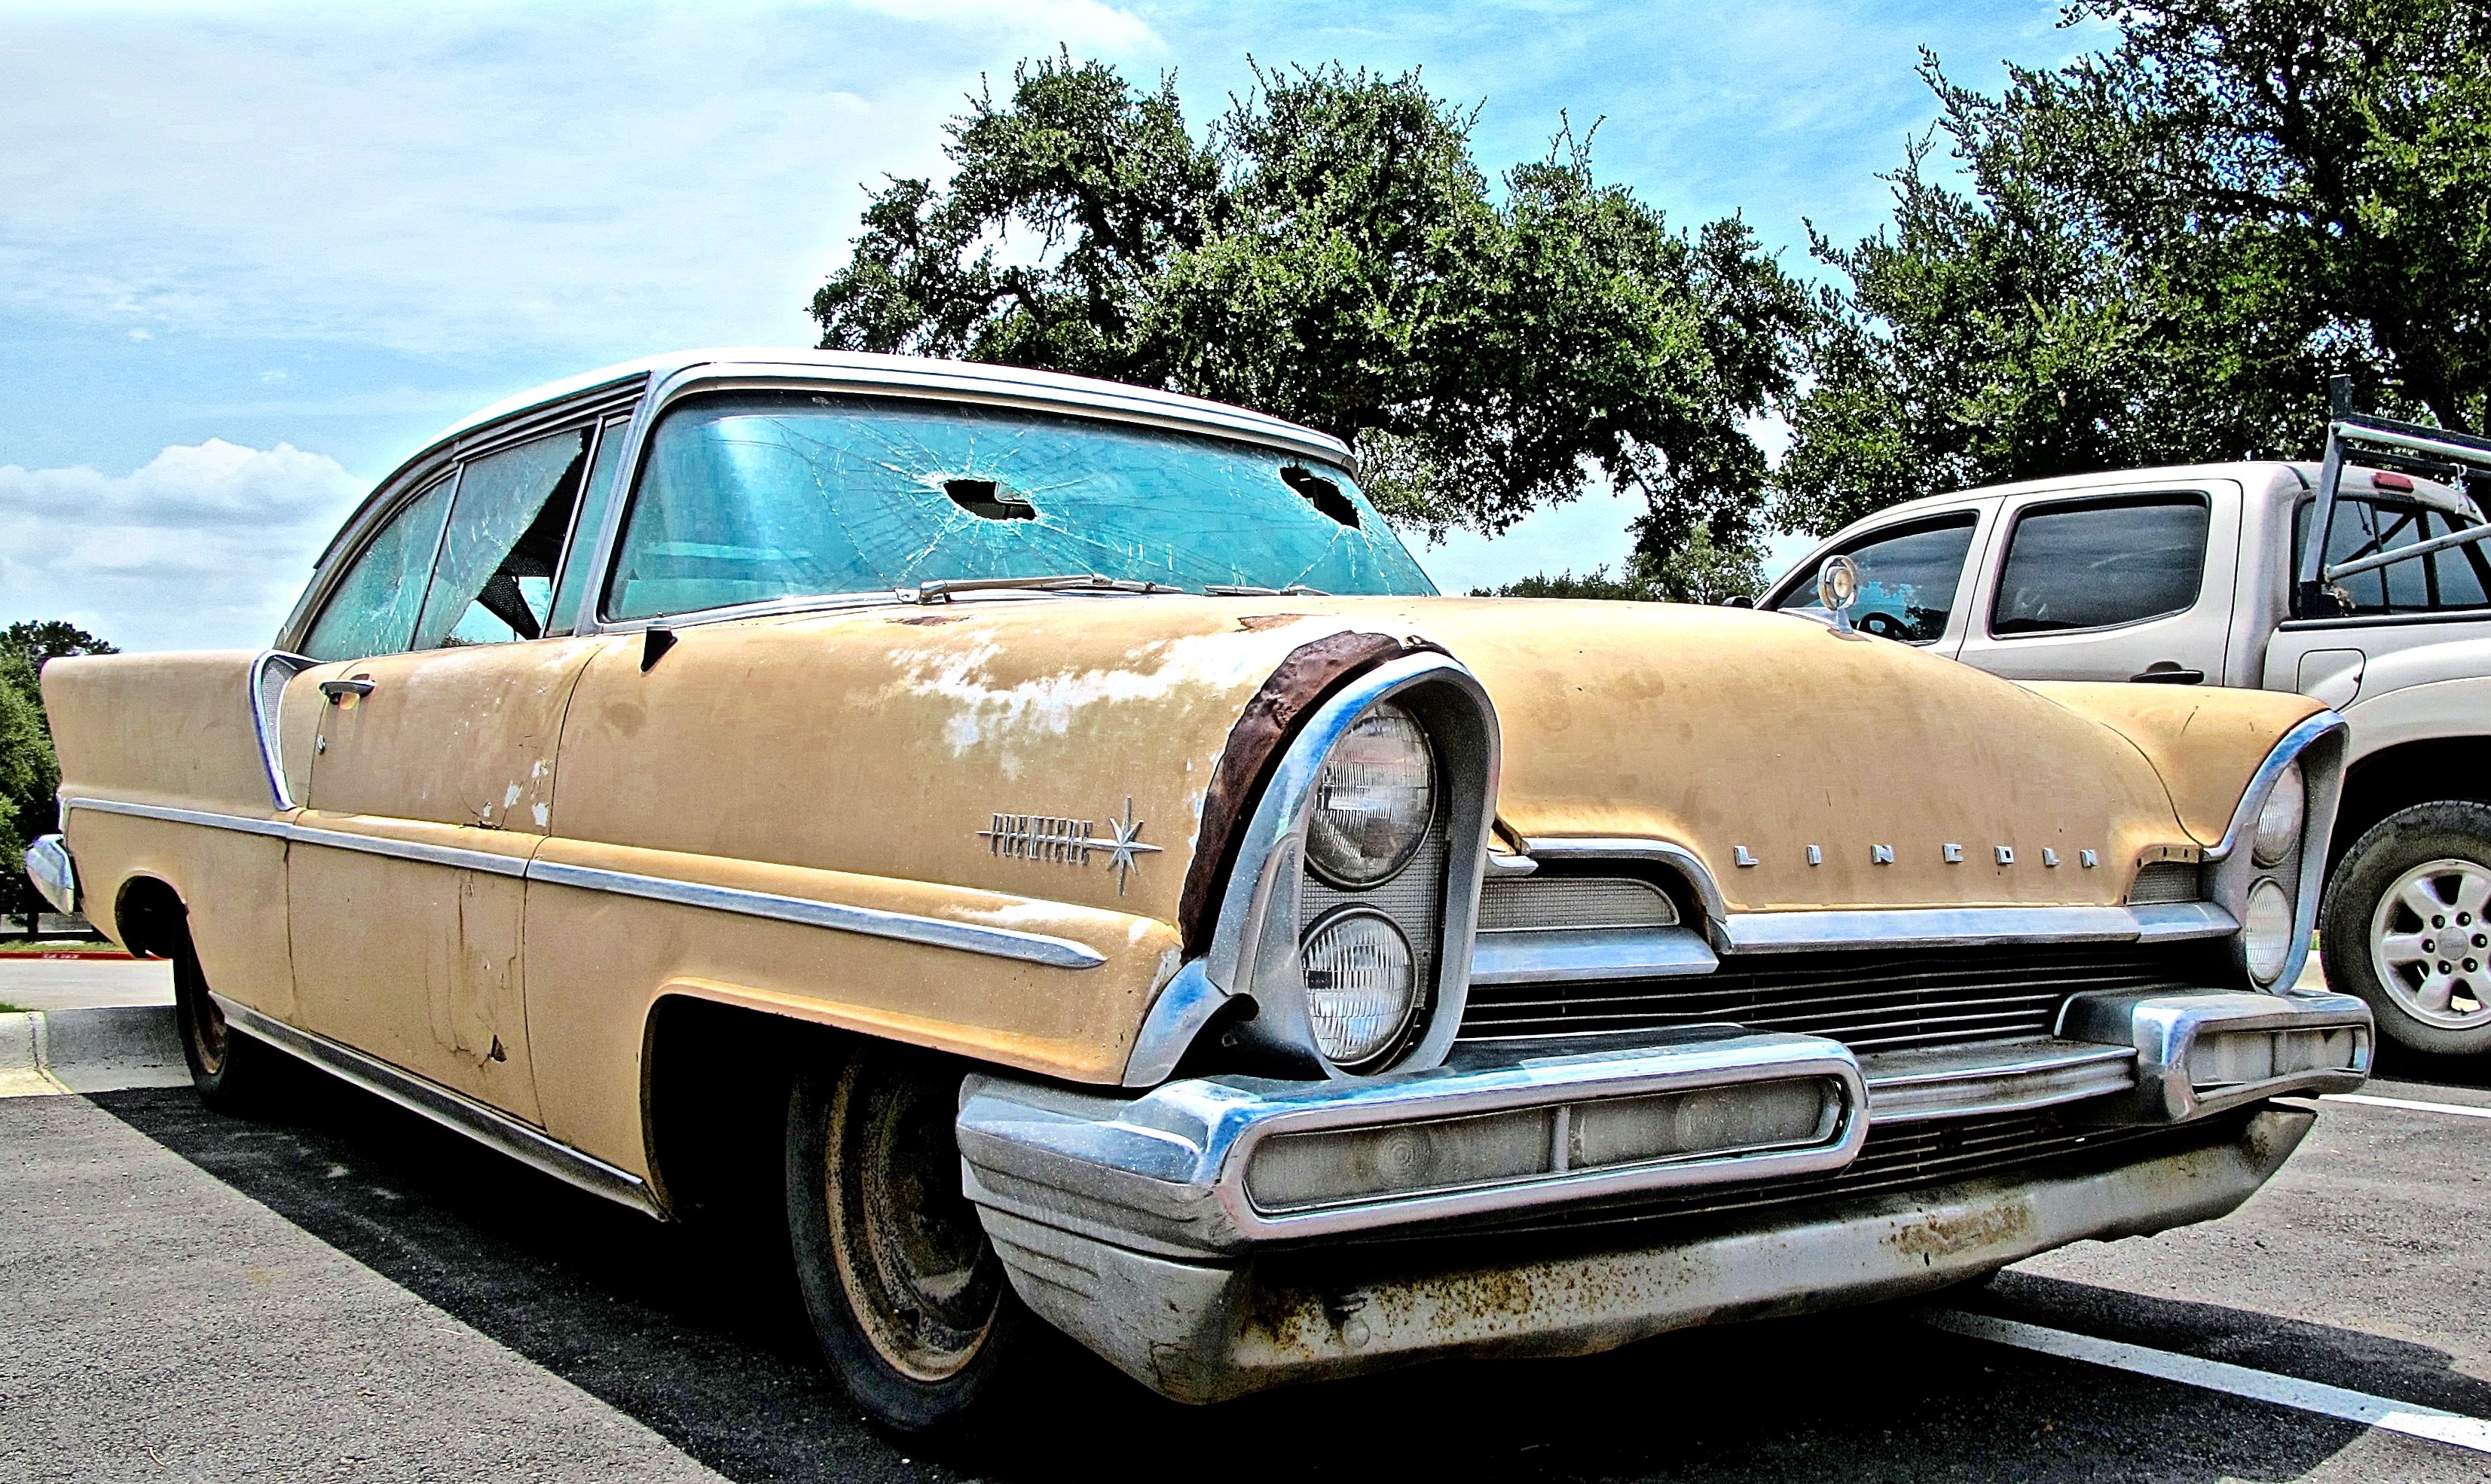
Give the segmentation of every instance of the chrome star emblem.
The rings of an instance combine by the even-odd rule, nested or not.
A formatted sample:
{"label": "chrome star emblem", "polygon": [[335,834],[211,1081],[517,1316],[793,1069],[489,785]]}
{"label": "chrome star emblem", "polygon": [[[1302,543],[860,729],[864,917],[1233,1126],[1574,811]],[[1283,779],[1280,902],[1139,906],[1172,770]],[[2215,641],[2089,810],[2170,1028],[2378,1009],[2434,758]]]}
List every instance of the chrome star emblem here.
{"label": "chrome star emblem", "polygon": [[1138,864],[1137,855],[1147,853],[1159,853],[1162,848],[1139,842],[1138,836],[1146,822],[1133,819],[1134,801],[1128,797],[1124,818],[1121,822],[1111,817],[1105,822],[1112,832],[1112,839],[1101,843],[1109,853],[1108,867],[1117,873],[1119,895],[1124,894],[1129,874]]}

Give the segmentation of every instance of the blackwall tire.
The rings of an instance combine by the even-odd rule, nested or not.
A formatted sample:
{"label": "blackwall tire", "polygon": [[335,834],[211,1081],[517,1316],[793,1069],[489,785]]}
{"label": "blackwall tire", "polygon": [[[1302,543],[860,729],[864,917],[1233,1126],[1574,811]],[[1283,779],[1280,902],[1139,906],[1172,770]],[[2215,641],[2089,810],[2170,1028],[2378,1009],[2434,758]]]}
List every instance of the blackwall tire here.
{"label": "blackwall tire", "polygon": [[2330,987],[2369,1003],[2382,1036],[2408,1050],[2431,1055],[2474,1057],[2491,1053],[2491,806],[2470,801],[2434,801],[2400,810],[2364,832],[2337,865],[2321,907],[2325,972]]}
{"label": "blackwall tire", "polygon": [[187,935],[174,946],[172,956],[177,1023],[193,1086],[204,1104],[220,1113],[238,1114],[262,1113],[269,1106],[277,1081],[284,1073],[283,1053],[229,1026],[209,993],[209,986]]}
{"label": "blackwall tire", "polygon": [[789,1099],[785,1146],[789,1234],[806,1303],[824,1355],[857,1405],[876,1423],[904,1435],[951,1435],[1003,1405],[1017,1386],[1041,1326],[1019,1303],[971,1205],[961,1193],[952,1122],[963,1067],[958,1062],[908,1048],[858,1041],[834,1060],[799,1073]]}

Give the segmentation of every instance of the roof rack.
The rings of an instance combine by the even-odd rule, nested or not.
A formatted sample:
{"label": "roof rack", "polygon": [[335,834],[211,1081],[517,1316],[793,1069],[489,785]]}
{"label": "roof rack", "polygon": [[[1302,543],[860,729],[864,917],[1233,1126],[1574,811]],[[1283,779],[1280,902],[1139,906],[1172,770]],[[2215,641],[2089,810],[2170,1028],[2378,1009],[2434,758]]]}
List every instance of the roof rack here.
{"label": "roof rack", "polygon": [[2367,464],[2410,472],[2465,486],[2480,516],[2483,505],[2472,486],[2491,482],[2491,440],[2351,411],[2351,378],[2339,375],[2330,378],[2330,421],[2311,527],[2312,535],[2301,554],[2293,607],[2296,617],[2337,617],[2350,610],[2334,585],[2343,578],[2491,538],[2491,523],[2480,523],[2450,535],[2329,566],[2324,564],[2347,452],[2358,450]]}

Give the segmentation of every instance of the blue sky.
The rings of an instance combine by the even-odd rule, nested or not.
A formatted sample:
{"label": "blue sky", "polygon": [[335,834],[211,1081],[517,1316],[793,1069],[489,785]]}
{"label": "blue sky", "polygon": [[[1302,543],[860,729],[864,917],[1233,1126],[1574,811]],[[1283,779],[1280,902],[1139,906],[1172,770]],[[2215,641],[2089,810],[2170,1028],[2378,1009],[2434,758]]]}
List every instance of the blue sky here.
{"label": "blue sky", "polygon": [[[1196,129],[1251,82],[1246,59],[1421,69],[1438,93],[1480,107],[1477,157],[1492,171],[1542,153],[1563,110],[1599,126],[1595,163],[1688,225],[1739,210],[1794,269],[1808,270],[1802,218],[1848,239],[1884,220],[1886,171],[1935,111],[1911,68],[1925,44],[1963,81],[1994,86],[2004,58],[2046,66],[2099,42],[2096,32],[2059,30],[2053,0],[1474,5],[1110,4],[1103,0],[720,0],[689,6],[185,4],[33,5],[0,3],[0,621],[66,616],[132,648],[261,645],[275,628],[330,532],[367,486],[456,416],[539,382],[663,348],[810,342],[809,293],[842,259],[866,189],[888,174],[940,173],[940,127],[985,73],[1006,87],[1014,60],[1066,46],[1145,79],[1173,69]],[[1629,504],[1597,492],[1493,541],[1460,536],[1421,557],[1447,589],[1620,559]]]}

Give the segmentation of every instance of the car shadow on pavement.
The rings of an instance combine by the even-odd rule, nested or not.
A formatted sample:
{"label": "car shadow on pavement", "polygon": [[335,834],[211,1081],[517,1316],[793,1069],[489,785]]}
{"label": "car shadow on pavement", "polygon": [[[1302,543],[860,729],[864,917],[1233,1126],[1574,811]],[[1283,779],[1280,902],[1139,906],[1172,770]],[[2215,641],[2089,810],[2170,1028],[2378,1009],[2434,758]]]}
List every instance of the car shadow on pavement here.
{"label": "car shadow on pavement", "polygon": [[[816,1360],[783,1248],[659,1225],[554,1181],[344,1085],[314,1076],[283,1120],[260,1121],[207,1113],[187,1091],[96,1093],[92,1100],[145,1136],[454,1317],[635,1419],[731,1480],[1099,1477],[1161,1483],[1173,1469],[1196,1480],[1436,1474],[1509,1478],[1920,1480],[1931,1478],[2277,1480],[2300,1478],[2363,1436],[2360,1427],[1971,1341],[1931,1329],[1905,1305],[1680,1333],[1589,1358],[1436,1364],[1367,1380],[1289,1388],[1207,1411],[1161,1401],[1068,1344],[1009,1417],[941,1447],[894,1440],[864,1425]],[[2013,1276],[1965,1297],[1992,1313],[2098,1319],[2097,1332],[2170,1347],[2170,1324],[2210,1343],[2248,1335],[2275,1369],[2351,1345],[2419,1352],[2387,1358],[2418,1376],[2430,1353],[2365,1335]],[[2410,1398],[2484,1415],[2483,1383],[2447,1375]],[[2415,1477],[2443,1467],[2425,1451]]]}

